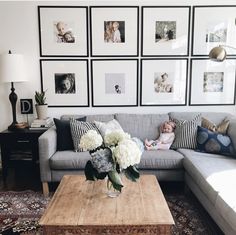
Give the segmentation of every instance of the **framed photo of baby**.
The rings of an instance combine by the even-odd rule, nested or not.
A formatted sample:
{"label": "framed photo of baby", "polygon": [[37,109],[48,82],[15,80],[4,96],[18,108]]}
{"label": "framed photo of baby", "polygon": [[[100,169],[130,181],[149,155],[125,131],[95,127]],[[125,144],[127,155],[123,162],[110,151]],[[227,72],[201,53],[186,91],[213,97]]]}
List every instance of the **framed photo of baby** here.
{"label": "framed photo of baby", "polygon": [[90,16],[91,44],[91,55],[95,57],[96,56],[103,57],[113,57],[120,56],[124,57],[129,56],[138,56],[138,34],[139,12],[138,7],[132,6],[94,6],[90,8]]}
{"label": "framed photo of baby", "polygon": [[44,57],[49,56],[66,56],[68,57],[79,56],[81,57],[88,56],[88,19],[88,7],[52,6],[38,6],[39,27],[40,43],[40,56]]}
{"label": "framed photo of baby", "polygon": [[187,79],[188,59],[141,59],[141,83],[140,106],[175,106],[186,105],[187,93]]}
{"label": "framed photo of baby", "polygon": [[206,58],[201,58],[197,59],[191,59],[190,90],[190,95],[189,104],[193,106],[198,105],[202,106],[205,105],[235,105],[235,88],[236,82],[235,83],[236,74],[236,59],[227,59],[220,63],[212,61]]}
{"label": "framed photo of baby", "polygon": [[56,59],[58,60],[48,59],[40,59],[41,77],[41,82],[42,90],[47,90],[47,102],[50,107],[89,107],[89,99],[88,62],[87,60],[80,60],[74,59],[68,60]]}

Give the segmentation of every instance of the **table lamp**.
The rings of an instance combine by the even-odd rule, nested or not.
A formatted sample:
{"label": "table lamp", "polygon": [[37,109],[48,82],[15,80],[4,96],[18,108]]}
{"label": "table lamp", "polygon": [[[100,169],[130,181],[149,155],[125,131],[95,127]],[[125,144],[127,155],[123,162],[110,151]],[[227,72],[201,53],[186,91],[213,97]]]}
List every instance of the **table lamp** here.
{"label": "table lamp", "polygon": [[0,81],[4,83],[11,83],[11,92],[9,96],[9,98],[12,108],[13,121],[9,127],[7,129],[12,130],[16,129],[17,120],[16,119],[16,110],[17,96],[15,92],[14,83],[17,82],[21,82],[26,81],[26,76],[24,64],[24,60],[23,55],[17,54],[12,54],[10,50],[8,54],[4,54],[0,55]]}
{"label": "table lamp", "polygon": [[221,62],[225,60],[227,55],[226,51],[224,47],[229,47],[227,48],[235,49],[236,51],[236,48],[232,47],[233,46],[223,45],[219,45],[219,46],[212,48],[209,54],[209,58],[214,61],[219,62]]}

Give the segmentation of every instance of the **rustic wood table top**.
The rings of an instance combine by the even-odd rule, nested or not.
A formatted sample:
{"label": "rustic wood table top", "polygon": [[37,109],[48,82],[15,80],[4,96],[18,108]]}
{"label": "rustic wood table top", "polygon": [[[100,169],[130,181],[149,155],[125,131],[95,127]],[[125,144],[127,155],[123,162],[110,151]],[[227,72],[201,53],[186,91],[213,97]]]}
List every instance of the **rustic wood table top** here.
{"label": "rustic wood table top", "polygon": [[[124,186],[120,195],[116,198],[109,198],[106,194],[106,180],[93,182],[94,181],[86,181],[84,176],[78,175],[65,175],[60,184],[39,223],[45,228],[52,228],[51,233],[58,227],[63,227],[72,228],[79,227],[83,228],[91,226],[99,227],[100,226],[114,226],[117,228],[120,226],[124,227],[131,226],[149,227],[162,226],[170,228],[174,223],[173,219],[156,177],[152,175],[141,175],[140,179],[136,182],[132,182],[123,177]],[[60,234],[68,234],[62,232]],[[80,234],[78,233],[70,233],[73,234]],[[157,234],[150,232],[150,234]]]}

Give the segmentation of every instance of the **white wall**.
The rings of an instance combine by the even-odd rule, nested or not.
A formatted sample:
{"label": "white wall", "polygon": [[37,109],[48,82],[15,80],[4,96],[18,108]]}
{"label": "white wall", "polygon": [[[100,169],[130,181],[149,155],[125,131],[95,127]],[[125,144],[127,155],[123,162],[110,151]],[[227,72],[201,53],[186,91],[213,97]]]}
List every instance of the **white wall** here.
{"label": "white wall", "polygon": [[[7,53],[10,48],[13,53],[20,53],[25,55],[28,71],[27,77],[28,75],[29,82],[15,84],[16,92],[19,98],[33,98],[35,90],[40,90],[39,47],[38,24],[37,5],[83,5],[87,6],[92,5],[171,5],[232,5],[236,3],[236,0],[158,0],[154,1],[140,0],[127,1],[123,0],[117,1],[112,0],[108,1],[102,1],[98,0],[92,1],[86,1],[5,1],[0,1],[0,20],[1,24],[0,41],[0,54]],[[49,116],[58,117],[63,114],[82,113],[80,114],[103,113],[125,112],[134,113],[151,113],[175,111],[215,111],[228,112],[236,114],[235,106],[183,106],[179,107],[173,106],[168,106],[164,107],[133,107],[126,108],[122,107],[106,108],[94,108],[90,107],[86,108],[49,108]],[[0,84],[0,131],[4,130],[12,121],[11,106],[8,98],[10,91],[10,84]],[[18,99],[17,110],[17,121],[25,121],[26,117],[21,115],[20,112],[19,100]],[[35,116],[35,114],[30,116],[31,121]]]}

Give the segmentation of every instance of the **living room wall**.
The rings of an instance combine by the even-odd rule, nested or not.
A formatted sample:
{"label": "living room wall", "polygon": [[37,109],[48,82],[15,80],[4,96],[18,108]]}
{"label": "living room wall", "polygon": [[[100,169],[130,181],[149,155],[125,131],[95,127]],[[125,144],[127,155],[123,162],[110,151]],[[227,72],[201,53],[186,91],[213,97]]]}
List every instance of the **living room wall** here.
{"label": "living room wall", "polygon": [[[86,1],[21,1],[0,1],[0,8],[1,35],[0,44],[0,54],[7,53],[10,48],[13,53],[19,53],[24,55],[26,60],[28,82],[20,83],[15,83],[16,92],[18,96],[17,111],[17,118],[18,122],[22,121],[26,121],[26,116],[20,114],[20,108],[19,99],[29,98],[34,99],[34,94],[35,90],[40,90],[41,86],[40,77],[40,69],[39,60],[40,58],[39,47],[38,18],[37,5],[53,5],[57,6],[61,5],[84,6],[114,5],[141,6],[155,5],[156,6],[173,6],[178,5],[182,6],[205,5],[231,5],[235,4],[235,0],[190,0],[186,1],[180,0],[138,1],[139,0],[127,1],[99,1],[101,0],[91,1]],[[236,115],[235,105],[217,106],[188,106],[189,95],[187,97],[187,106],[149,106],[145,107],[141,106],[133,107],[91,107],[91,86],[90,89],[90,107],[58,108],[49,108],[49,116],[54,117],[59,117],[63,114],[85,114],[112,113],[122,112],[135,113],[161,113],[173,111],[213,111],[228,112]],[[11,108],[8,97],[10,92],[10,84],[0,84],[0,109],[1,113],[0,118],[0,131],[5,130],[12,120]],[[29,116],[31,122],[36,116],[34,109],[34,114]],[[189,92],[189,85],[187,89],[187,95]]]}

